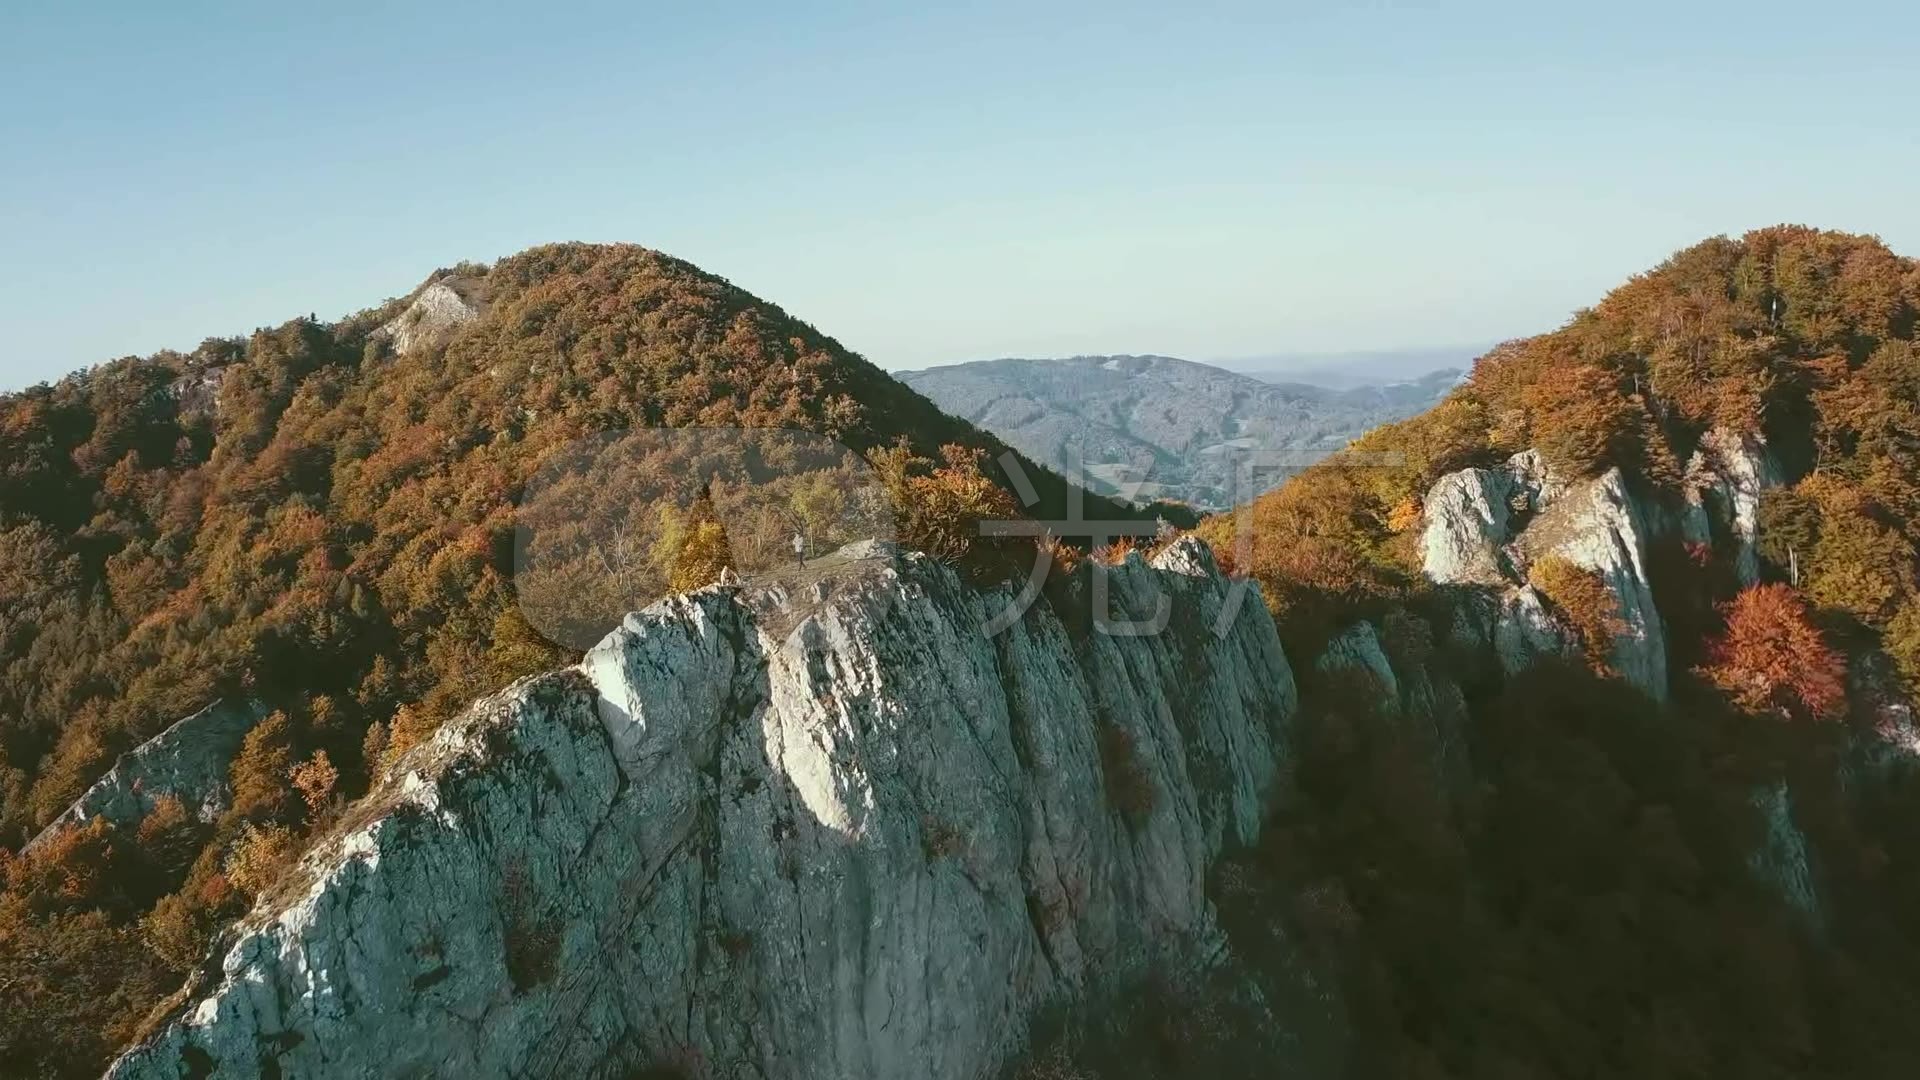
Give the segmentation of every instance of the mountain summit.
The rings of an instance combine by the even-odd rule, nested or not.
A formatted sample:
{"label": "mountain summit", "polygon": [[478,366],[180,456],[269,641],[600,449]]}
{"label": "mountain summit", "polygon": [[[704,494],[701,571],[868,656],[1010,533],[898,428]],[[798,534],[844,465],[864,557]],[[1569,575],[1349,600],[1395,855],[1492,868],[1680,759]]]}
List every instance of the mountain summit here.
{"label": "mountain summit", "polygon": [[[178,353],[120,360],[0,400],[0,848],[19,848],[72,806],[125,808],[118,818],[78,811],[32,849],[41,866],[94,858],[101,868],[70,890],[30,885],[24,862],[13,864],[0,930],[8,971],[36,948],[62,955],[40,981],[0,980],[0,1059],[74,1072],[99,1063],[203,948],[210,930],[246,910],[261,877],[241,867],[277,865],[295,835],[479,695],[569,659],[568,645],[589,644],[653,597],[779,556],[793,534],[816,546],[860,539],[832,523],[885,516],[874,532],[912,540],[963,563],[979,518],[1064,516],[1066,484],[777,307],[687,263],[635,245],[559,244],[435,272],[415,293],[332,323],[303,319]],[[530,552],[541,559],[544,612],[574,616],[557,636],[514,571],[533,487],[554,507]],[[625,471],[552,478],[551,465],[583,446],[615,450]],[[154,759],[165,769],[116,758],[192,716]],[[1092,517],[1151,519],[1151,514],[1094,497]],[[215,786],[155,782],[160,777],[218,777]],[[658,433],[720,432],[691,442]],[[111,777],[145,777],[137,794]]]}

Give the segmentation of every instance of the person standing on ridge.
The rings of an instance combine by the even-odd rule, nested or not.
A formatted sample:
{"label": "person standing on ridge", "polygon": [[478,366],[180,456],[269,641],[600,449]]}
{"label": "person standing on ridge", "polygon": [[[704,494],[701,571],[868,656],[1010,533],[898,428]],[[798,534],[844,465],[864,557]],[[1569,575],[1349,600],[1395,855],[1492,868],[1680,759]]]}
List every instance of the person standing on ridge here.
{"label": "person standing on ridge", "polygon": [[792,538],[791,543],[796,559],[797,566],[804,568],[805,564],[805,539],[802,533],[796,531]]}

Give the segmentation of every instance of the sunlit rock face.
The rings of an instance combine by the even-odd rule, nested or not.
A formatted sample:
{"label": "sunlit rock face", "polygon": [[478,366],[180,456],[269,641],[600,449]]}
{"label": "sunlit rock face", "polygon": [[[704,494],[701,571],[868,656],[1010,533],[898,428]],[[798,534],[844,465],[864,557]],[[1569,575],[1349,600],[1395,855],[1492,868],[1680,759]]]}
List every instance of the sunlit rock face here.
{"label": "sunlit rock face", "polygon": [[1611,650],[1610,663],[1623,677],[1658,699],[1667,693],[1665,630],[1655,606],[1646,562],[1652,517],[1629,490],[1623,475],[1617,467],[1589,480],[1566,482],[1553,475],[1537,452],[1528,450],[1495,469],[1465,469],[1439,478],[1425,501],[1424,570],[1435,583],[1487,587],[1494,598],[1483,628],[1510,673],[1544,652],[1570,652],[1574,638],[1558,625],[1542,596],[1527,581],[1527,569],[1539,559],[1555,555],[1599,575],[1615,595],[1622,627]]}
{"label": "sunlit rock face", "polygon": [[478,317],[481,307],[463,295],[455,281],[434,281],[421,290],[398,317],[374,330],[375,336],[388,340],[396,353],[403,354],[445,343],[459,327]]}
{"label": "sunlit rock face", "polygon": [[1172,617],[1161,634],[1106,635],[1042,603],[999,636],[982,633],[1009,594],[975,589],[927,558],[871,546],[811,580],[716,587],[668,599],[630,617],[575,669],[525,680],[479,704],[418,749],[229,936],[167,1022],[113,1066],[114,1076],[622,1076],[643,1065],[674,1065],[692,1076],[970,1078],[989,1075],[1021,1046],[1039,1008],[1114,991],[1155,963],[1216,955],[1223,946],[1203,880],[1224,847],[1250,840],[1286,784],[1295,687],[1272,620],[1255,594],[1215,633],[1233,588],[1199,544],[1183,540],[1148,565],[1136,555],[1109,573],[1115,619],[1148,619],[1167,595]]}
{"label": "sunlit rock face", "polygon": [[1425,500],[1424,567],[1429,577],[1437,583],[1500,586],[1507,583],[1512,569],[1504,563],[1502,550],[1511,532],[1512,477],[1502,470],[1468,469],[1443,476],[1434,484]]}
{"label": "sunlit rock face", "polygon": [[1665,628],[1656,609],[1648,569],[1649,546],[1656,536],[1677,534],[1685,544],[1731,550],[1737,579],[1746,586],[1759,581],[1759,506],[1763,492],[1784,482],[1782,471],[1763,440],[1716,429],[1705,434],[1687,466],[1678,514],[1637,494],[1617,467],[1588,480],[1566,481],[1555,476],[1537,451],[1519,453],[1498,468],[1461,470],[1441,477],[1430,489],[1424,505],[1423,559],[1426,575],[1436,583],[1481,587],[1492,599],[1479,601],[1478,630],[1494,643],[1504,667],[1511,673],[1543,653],[1573,651],[1575,641],[1527,579],[1528,568],[1540,558],[1554,554],[1601,576],[1617,598],[1623,628],[1613,646],[1610,665],[1625,678],[1659,699],[1667,693]]}

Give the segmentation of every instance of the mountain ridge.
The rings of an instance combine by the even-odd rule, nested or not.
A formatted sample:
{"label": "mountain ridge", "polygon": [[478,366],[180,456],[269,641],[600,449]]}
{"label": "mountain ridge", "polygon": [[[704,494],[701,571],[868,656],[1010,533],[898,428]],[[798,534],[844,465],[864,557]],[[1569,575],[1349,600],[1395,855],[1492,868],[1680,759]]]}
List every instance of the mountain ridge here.
{"label": "mountain ridge", "polygon": [[1459,372],[1437,371],[1408,382],[1334,390],[1302,383],[1273,383],[1197,362],[1155,355],[1114,355],[1050,359],[1002,358],[899,373],[899,377],[950,412],[998,434],[1035,459],[1077,475],[1079,467],[1100,490],[1136,497],[1169,498],[1216,510],[1257,495],[1287,474],[1266,469],[1249,476],[1242,470],[1251,452],[1291,451],[1304,458],[1333,451],[1377,424],[1405,416],[1435,402]]}
{"label": "mountain ridge", "polygon": [[[997,642],[976,629],[1012,592],[976,589],[925,556],[867,545],[842,556],[819,601],[783,584],[716,585],[648,607],[563,674],[532,677],[480,703],[408,756],[365,811],[322,842],[289,884],[242,922],[162,1029],[114,1064],[113,1078],[172,1077],[197,1062],[224,1075],[289,1074],[415,1068],[488,1078],[534,1071],[603,1077],[668,1066],[701,1072],[750,1067],[761,1075],[971,1078],[992,1072],[1016,1051],[1031,1013],[1124,983],[1150,953],[1193,958],[1217,937],[1202,880],[1224,847],[1249,842],[1287,783],[1283,742],[1297,699],[1270,619],[1256,602],[1220,637],[1078,635],[1045,601]],[[1109,571],[1117,618],[1146,618],[1160,593],[1177,593],[1189,619],[1210,621],[1233,590],[1201,544],[1186,540],[1145,563],[1136,555]],[[1129,790],[1112,774],[1122,760],[1135,778]]]}
{"label": "mountain ridge", "polygon": [[[192,352],[127,358],[1,397],[0,404],[0,792],[0,850],[22,846],[145,740],[218,700],[261,703],[232,762],[194,758],[190,772],[232,777],[222,789],[137,805],[138,821],[92,815],[31,852],[0,860],[0,962],[55,955],[43,975],[0,986],[0,1058],[59,1075],[83,1074],[126,1040],[126,1026],[167,990],[215,929],[244,911],[267,874],[311,827],[373,784],[386,763],[485,692],[567,658],[523,611],[516,555],[520,503],[543,462],[610,432],[799,429],[837,448],[834,462],[804,462],[775,477],[756,519],[714,520],[714,480],[767,478],[758,455],[790,444],[746,434],[706,458],[664,456],[632,463],[651,488],[574,524],[625,529],[618,538],[589,534],[549,570],[557,588],[631,611],[676,580],[699,585],[727,568],[727,529],[740,549],[755,527],[780,545],[811,514],[833,524],[842,481],[884,501],[901,535],[939,534],[958,563],[981,518],[1064,517],[1069,484],[931,403],[808,324],[692,264],[634,245],[560,244],[437,271],[409,294],[328,324],[306,317],[238,339],[210,339]],[[1095,518],[1150,520],[1154,513],[1090,496]],[[90,865],[69,890],[55,866]],[[619,541],[619,565],[599,561]],[[223,739],[193,745],[229,753]]]}
{"label": "mountain ridge", "polygon": [[[236,611],[227,646],[288,700],[249,734],[228,776],[232,802],[210,832],[156,807],[132,834],[100,815],[3,867],[4,1057],[56,1072],[46,1048],[76,1041],[130,1075],[320,1073],[340,1060],[501,1072],[920,1076],[1270,1078],[1280,1062],[1307,1076],[1915,1075],[1920,961],[1920,782],[1911,692],[1920,682],[1920,267],[1870,238],[1780,226],[1687,248],[1549,334],[1496,347],[1431,410],[1381,428],[1190,536],[1096,551],[948,544],[1012,499],[962,453],[914,465],[911,448],[874,453],[942,558],[881,546],[671,594],[624,620],[579,665],[541,645],[494,593],[452,604],[449,586],[487,587],[488,529],[380,532],[500,483],[501,469],[439,473],[441,448],[462,447],[461,409],[511,418],[558,403],[571,428],[623,402],[674,416],[863,418],[829,406],[840,370],[817,371],[800,398],[728,380],[806,357],[759,332],[702,278],[611,272],[592,251],[552,249],[568,287],[495,293],[473,319],[416,319],[420,349],[355,339],[374,386],[299,360],[339,352],[323,328],[294,325],[220,379],[216,432],[129,423],[109,377],[77,426],[70,400],[0,417],[6,495],[31,492],[93,533],[63,549],[53,518],[0,532],[7,614],[54,615],[26,654],[49,694],[87,685],[43,654],[86,656],[126,596],[171,598],[141,568],[212,570],[177,607],[204,614],[234,577],[281,575]],[[436,698],[325,684],[333,621],[394,614],[378,644]],[[697,585],[740,524],[709,482],[677,535],[717,536],[703,560],[672,559],[673,578]],[[138,459],[178,433],[187,474],[218,457],[215,495],[190,500]],[[688,348],[603,387],[606,364],[663,331]],[[198,563],[125,529],[179,503],[167,541],[194,540]],[[112,703],[85,702],[66,752],[88,751]],[[381,507],[403,492],[402,513],[328,523],[316,507]],[[317,458],[316,432],[370,439],[361,456]],[[146,626],[188,641],[196,623],[134,603]],[[1046,555],[1059,571],[1020,590],[1013,556]],[[190,971],[191,985],[142,1026],[170,972]],[[625,504],[623,489],[585,484],[579,499]],[[654,472],[703,478],[670,456]],[[56,617],[93,599],[92,623]]]}

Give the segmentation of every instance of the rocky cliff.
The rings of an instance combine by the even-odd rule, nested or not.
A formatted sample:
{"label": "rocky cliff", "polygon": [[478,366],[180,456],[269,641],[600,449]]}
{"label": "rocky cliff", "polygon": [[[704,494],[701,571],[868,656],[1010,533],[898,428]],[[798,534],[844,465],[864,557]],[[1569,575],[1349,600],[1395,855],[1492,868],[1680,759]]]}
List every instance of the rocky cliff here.
{"label": "rocky cliff", "polygon": [[1723,538],[1730,546],[1738,579],[1749,584],[1758,580],[1758,509],[1761,492],[1782,482],[1781,471],[1762,441],[1715,430],[1706,435],[1687,466],[1683,502],[1677,513],[1634,489],[1620,469],[1614,467],[1591,479],[1571,480],[1557,476],[1537,451],[1521,452],[1496,469],[1465,469],[1439,478],[1425,500],[1424,567],[1435,583],[1486,587],[1482,630],[1494,640],[1509,672],[1525,665],[1531,656],[1573,649],[1573,638],[1555,620],[1544,597],[1528,580],[1528,569],[1541,558],[1555,555],[1599,575],[1616,598],[1621,626],[1611,652],[1611,667],[1657,700],[1666,697],[1668,684],[1666,630],[1655,603],[1649,567],[1650,544],[1672,533],[1685,543],[1712,546]]}
{"label": "rocky cliff", "polygon": [[1624,677],[1657,699],[1666,695],[1666,653],[1663,627],[1653,599],[1647,568],[1649,514],[1628,490],[1623,473],[1616,467],[1591,480],[1569,482],[1554,475],[1537,451],[1526,451],[1495,469],[1466,469],[1437,480],[1426,499],[1425,572],[1435,583],[1486,586],[1497,600],[1491,630],[1506,667],[1512,671],[1543,651],[1566,651],[1572,641],[1545,615],[1546,601],[1528,580],[1528,569],[1542,557],[1557,556],[1598,574],[1617,598],[1621,627],[1612,651],[1611,664]]}
{"label": "rocky cliff", "polygon": [[1231,588],[1201,544],[1183,540],[1147,565],[1136,555],[1110,573],[1116,618],[1143,617],[1172,596],[1172,626],[1157,636],[1105,636],[1042,603],[997,638],[981,633],[1008,594],[973,589],[927,558],[868,545],[807,576],[675,596],[629,618],[575,669],[523,681],[478,705],[419,748],[226,937],[157,1031],[113,1065],[112,1076],[612,1076],[659,1064],[720,1077],[981,1077],[1019,1047],[1037,1008],[1118,988],[1153,964],[1191,963],[1222,948],[1202,879],[1224,847],[1252,840],[1266,810],[1288,785],[1286,745],[1296,690],[1271,617],[1253,602],[1218,636],[1210,629]]}
{"label": "rocky cliff", "polygon": [[230,795],[227,772],[246,735],[266,714],[258,703],[218,701],[177,722],[124,755],[106,773],[28,843],[26,850],[33,851],[62,829],[84,825],[99,815],[121,829],[136,826],[164,797],[178,798],[189,812],[203,822],[215,820],[226,808]]}
{"label": "rocky cliff", "polygon": [[[1592,479],[1569,483],[1556,478],[1535,451],[1517,455],[1498,469],[1468,469],[1447,475],[1434,485],[1426,501],[1425,569],[1438,583],[1483,586],[1460,597],[1454,639],[1465,650],[1490,641],[1509,674],[1548,652],[1572,653],[1576,643],[1563,621],[1526,578],[1526,567],[1546,553],[1558,554],[1601,575],[1617,599],[1625,625],[1614,645],[1612,665],[1623,677],[1659,699],[1667,694],[1665,636],[1647,572],[1648,544],[1661,538],[1727,553],[1740,585],[1759,582],[1759,506],[1762,493],[1785,482],[1783,471],[1764,441],[1716,430],[1707,432],[1687,464],[1677,511],[1630,490],[1618,468]],[[1815,856],[1796,819],[1793,790],[1785,779],[1755,786],[1749,799],[1759,821],[1761,841],[1748,857],[1749,867],[1790,907],[1818,928],[1824,919]],[[1840,769],[1880,778],[1895,762],[1903,768],[1917,757],[1911,705],[1876,657],[1856,656],[1850,691],[1877,716],[1871,736],[1850,740]],[[1351,660],[1331,654],[1322,664]]]}
{"label": "rocky cliff", "polygon": [[1686,467],[1686,503],[1681,516],[1681,532],[1686,542],[1712,545],[1718,529],[1733,543],[1736,576],[1743,585],[1755,584],[1761,576],[1757,546],[1761,494],[1784,483],[1783,471],[1765,444],[1755,437],[1736,435],[1722,430],[1708,431]]}
{"label": "rocky cliff", "polygon": [[[1223,634],[1211,629],[1234,589],[1199,543],[1182,540],[1148,564],[1135,555],[1109,573],[1116,620],[1144,619],[1171,596],[1172,622],[1156,636],[1106,636],[1077,616],[1089,583],[1081,576],[998,637],[982,633],[1010,596],[965,585],[941,563],[871,542],[804,569],[667,599],[629,618],[573,669],[524,681],[479,704],[416,751],[223,941],[156,1032],[114,1064],[114,1077],[379,1075],[614,1076],[661,1065],[697,1077],[971,1077],[989,1075],[1026,1045],[1030,1022],[1048,1007],[1098,1001],[1169,967],[1227,969],[1238,949],[1220,930],[1204,882],[1224,851],[1253,840],[1267,811],[1289,791],[1294,677],[1264,606],[1245,602]],[[1453,602],[1422,617],[1400,610],[1346,625],[1311,663],[1318,687],[1351,686],[1459,800],[1474,789],[1467,691],[1578,644],[1526,573],[1549,553],[1596,572],[1621,601],[1615,669],[1655,697],[1666,693],[1666,644],[1646,565],[1652,541],[1731,542],[1746,575],[1760,490],[1778,478],[1763,445],[1716,440],[1691,462],[1680,508],[1637,494],[1618,471],[1566,482],[1533,453],[1441,478],[1426,500],[1426,570]],[[1795,819],[1794,794],[1783,781],[1754,788],[1752,871],[1818,928],[1823,917],[1817,860]],[[1338,1005],[1305,969],[1254,993],[1305,1075],[1322,1075],[1343,1054]]]}

